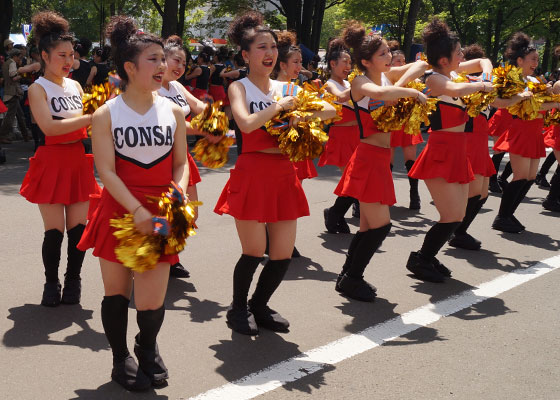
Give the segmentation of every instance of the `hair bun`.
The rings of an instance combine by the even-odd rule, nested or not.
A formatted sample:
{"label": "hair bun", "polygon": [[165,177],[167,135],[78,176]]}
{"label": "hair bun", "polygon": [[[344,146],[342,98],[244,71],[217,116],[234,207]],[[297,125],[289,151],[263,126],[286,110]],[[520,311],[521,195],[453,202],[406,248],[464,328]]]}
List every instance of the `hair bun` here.
{"label": "hair bun", "polygon": [[247,30],[255,29],[263,24],[264,20],[263,15],[258,12],[254,11],[250,11],[236,18],[231,24],[228,31],[228,37],[230,41],[240,46],[244,35]]}
{"label": "hair bun", "polygon": [[34,15],[32,19],[33,31],[33,36],[37,43],[38,43],[43,36],[53,34],[63,34],[68,33],[69,28],[69,24],[67,20],[59,14],[53,11],[43,11]]}
{"label": "hair bun", "polygon": [[277,33],[278,41],[277,45],[279,46],[277,47],[286,47],[295,46],[297,41],[296,39],[296,35],[294,32],[288,31],[282,31]]}
{"label": "hair bun", "polygon": [[510,46],[514,51],[521,50],[528,48],[531,44],[531,40],[529,36],[522,32],[516,32],[512,37],[510,40]]}
{"label": "hair bun", "polygon": [[342,34],[342,38],[345,44],[350,48],[355,49],[359,48],[363,41],[366,35],[365,27],[359,22],[355,20],[347,21],[347,26]]}
{"label": "hair bun", "polygon": [[134,21],[131,17],[126,16],[122,15],[112,17],[107,27],[106,31],[106,35],[110,40],[112,48],[117,48],[119,44],[127,41],[131,36],[135,34],[138,30]]}
{"label": "hair bun", "polygon": [[177,35],[171,35],[164,41],[164,45],[170,45],[174,46],[183,47],[183,42],[182,38]]}
{"label": "hair bun", "polygon": [[424,29],[422,36],[425,43],[432,42],[449,36],[450,32],[448,25],[444,22],[437,18],[434,18]]}
{"label": "hair bun", "polygon": [[327,52],[330,53],[336,51],[348,51],[348,49],[344,42],[342,38],[335,38],[329,42]]}

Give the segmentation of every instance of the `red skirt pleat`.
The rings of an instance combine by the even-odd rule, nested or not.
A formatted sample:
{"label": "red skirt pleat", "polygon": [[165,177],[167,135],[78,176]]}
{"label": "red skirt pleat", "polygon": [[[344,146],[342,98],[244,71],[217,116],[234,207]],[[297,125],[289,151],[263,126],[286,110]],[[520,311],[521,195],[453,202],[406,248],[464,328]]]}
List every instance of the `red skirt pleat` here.
{"label": "red skirt pleat", "polygon": [[304,161],[293,162],[294,166],[296,169],[297,176],[300,181],[307,179],[311,179],[318,176],[318,173],[312,160],[302,160]]}
{"label": "red skirt pleat", "polygon": [[287,220],[292,220],[309,215],[309,209],[306,197],[300,182],[297,177],[294,165],[286,155],[255,152],[239,155],[235,167],[230,172],[230,177],[223,190],[214,210],[218,214],[228,214],[239,220],[255,220],[261,222],[275,222]]}
{"label": "red skirt pleat", "polygon": [[[106,189],[103,189],[101,196],[96,207],[93,212],[80,241],[77,247],[83,251],[93,248],[93,255],[110,261],[120,263],[116,257],[114,250],[118,243],[113,233],[116,230],[110,226],[109,221],[110,219],[122,217],[128,211],[117,202],[109,193]],[[155,215],[158,213],[158,206],[157,202],[148,202],[147,196],[154,196],[159,197],[162,193],[167,191],[168,187],[158,186],[156,187],[128,187],[129,191],[151,212]],[[179,262],[179,255],[162,255],[158,261],[173,264]]]}
{"label": "red skirt pleat", "polygon": [[488,143],[488,133],[484,131],[476,131],[471,133],[467,133],[467,155],[474,175],[481,175],[485,177],[490,177],[496,173],[495,167],[489,154]]}
{"label": "red skirt pleat", "polygon": [[391,140],[390,145],[392,148],[399,147],[406,147],[418,144],[424,141],[421,134],[419,133],[415,135],[406,134],[403,129],[398,131],[391,131]]}
{"label": "red skirt pleat", "polygon": [[214,101],[220,101],[224,102],[226,99],[226,93],[224,87],[220,85],[211,85],[210,84],[208,94],[212,97]]}
{"label": "red skirt pleat", "polygon": [[334,125],[330,127],[328,134],[329,139],[326,143],[324,150],[320,157],[318,166],[332,165],[343,168],[347,165],[352,155],[360,142],[359,126],[340,126]]}
{"label": "red skirt pleat", "polygon": [[188,186],[193,186],[200,182],[201,182],[201,178],[197,165],[189,152],[187,152],[187,159],[189,167],[189,181]]}
{"label": "red skirt pleat", "polygon": [[413,178],[422,180],[438,178],[444,178],[447,182],[464,184],[468,183],[474,179],[474,174],[467,155],[467,136],[470,133],[460,132],[435,131],[430,133],[427,143],[425,147],[414,164],[408,175]]}
{"label": "red skirt pleat", "polygon": [[513,119],[508,129],[499,137],[494,146],[494,150],[502,151],[528,158],[537,159],[546,156],[546,152],[543,134],[542,135],[544,121],[541,117],[530,121],[525,121],[517,118]]}
{"label": "red skirt pleat", "polygon": [[75,143],[40,146],[33,157],[29,159],[30,164],[20,189],[20,194],[32,203],[41,204],[71,204],[88,201],[90,194],[100,193],[101,189],[95,179],[93,165],[93,155],[85,154],[84,147],[80,141]]}
{"label": "red skirt pleat", "polygon": [[390,148],[384,148],[364,143],[360,143],[351,158],[334,192],[337,196],[346,196],[353,197],[362,202],[369,203],[379,203],[391,206],[396,202],[393,180],[390,168],[390,159],[391,153]]}

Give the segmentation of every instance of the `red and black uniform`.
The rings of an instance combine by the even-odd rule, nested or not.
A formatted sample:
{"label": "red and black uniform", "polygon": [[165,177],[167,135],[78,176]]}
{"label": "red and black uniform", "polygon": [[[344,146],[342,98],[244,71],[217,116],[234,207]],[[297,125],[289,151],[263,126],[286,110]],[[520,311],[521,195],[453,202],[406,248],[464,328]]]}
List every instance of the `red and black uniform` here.
{"label": "red and black uniform", "polygon": [[489,154],[488,147],[489,125],[488,121],[489,109],[487,108],[474,118],[470,118],[465,127],[465,132],[472,132],[467,135],[467,155],[473,171],[474,175],[481,175],[485,177],[490,177],[496,173],[495,168]]}
{"label": "red and black uniform", "polygon": [[[168,100],[160,96],[156,96],[153,104],[149,111],[142,115],[137,113],[126,105],[121,95],[106,102],[111,115],[111,127],[114,144],[116,173],[133,195],[153,214],[157,214],[158,203],[149,202],[147,196],[159,196],[168,189],[173,177],[173,148],[176,120]],[[128,211],[112,197],[108,190],[104,188],[99,203],[88,224],[78,247],[83,250],[93,248],[93,255],[114,262],[118,262],[114,250],[118,241],[112,233],[116,230],[109,225],[110,219],[123,217]],[[162,255],[158,262],[178,263],[178,255]]]}
{"label": "red and black uniform", "polygon": [[220,77],[220,73],[225,69],[225,64],[215,64],[214,67],[215,67],[214,71],[211,75],[210,80],[209,90],[209,94],[213,99],[215,101],[222,101],[224,106],[230,103],[227,100],[224,83],[224,79]]}
{"label": "red and black uniform", "polygon": [[[286,220],[294,220],[300,217],[309,215],[309,208],[301,184],[297,178],[295,166],[286,155],[262,152],[261,150],[278,148],[278,141],[262,127],[250,133],[236,131],[236,138],[239,156],[214,210],[218,214],[228,214],[239,220],[255,220],[261,222],[276,222]],[[247,108],[251,114],[265,109],[275,102],[274,97],[281,96],[283,83],[271,80],[271,91],[266,94],[256,87],[247,77],[239,81],[245,86]]]}
{"label": "red and black uniform", "polygon": [[466,106],[460,98],[455,98],[445,95],[441,95],[434,111],[429,117],[430,121],[429,138],[425,147],[409,172],[410,177],[423,180],[443,177],[447,182],[465,184],[473,180],[474,176],[467,154],[467,137],[470,133],[446,131],[446,129],[462,125],[468,122],[469,117],[466,111]]}
{"label": "red and black uniform", "polygon": [[[81,139],[87,138],[86,128],[82,128],[62,135],[45,137],[45,146],[40,146],[37,150],[35,156],[30,158],[30,164],[20,189],[20,194],[32,203],[41,204],[63,204],[68,205],[88,201],[90,195],[100,193],[101,189],[95,180],[93,166],[93,156],[85,153]],[[82,98],[76,82],[65,77],[62,87],[42,77],[34,82],[44,88],[47,97],[47,101],[53,119],[62,119],[76,117],[82,115]]]}
{"label": "red and black uniform", "polygon": [[[330,126],[328,133],[329,138],[319,160],[318,166],[333,165],[343,168],[347,165],[356,148],[360,142],[360,134],[358,125],[343,126],[339,126],[356,120],[356,116],[353,107],[348,101],[342,104],[342,119]],[[344,86],[331,79],[328,81],[335,84],[340,91],[346,90],[351,87],[349,81],[344,81]]]}
{"label": "red and black uniform", "polygon": [[204,100],[208,95],[209,83],[211,71],[209,66],[205,65],[199,65],[198,68],[201,68],[201,74],[195,78],[194,78],[192,83],[193,89],[192,94],[200,100]]}

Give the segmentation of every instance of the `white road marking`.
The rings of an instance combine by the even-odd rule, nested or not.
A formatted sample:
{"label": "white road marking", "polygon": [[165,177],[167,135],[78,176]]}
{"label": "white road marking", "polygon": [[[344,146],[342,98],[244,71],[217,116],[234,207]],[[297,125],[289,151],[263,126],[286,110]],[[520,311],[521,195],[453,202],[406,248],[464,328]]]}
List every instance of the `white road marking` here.
{"label": "white road marking", "polygon": [[552,271],[560,268],[560,255],[539,262],[532,267],[519,269],[498,277],[491,281],[482,284],[477,288],[465,291],[459,294],[433,304],[428,304],[379,324],[370,327],[358,333],[347,336],[279,363],[272,366],[191,398],[196,400],[219,399],[235,400],[250,399],[276,389],[287,383],[295,381],[323,369],[327,366],[335,364],[381,345],[418,329],[434,323],[445,317],[507,291]]}

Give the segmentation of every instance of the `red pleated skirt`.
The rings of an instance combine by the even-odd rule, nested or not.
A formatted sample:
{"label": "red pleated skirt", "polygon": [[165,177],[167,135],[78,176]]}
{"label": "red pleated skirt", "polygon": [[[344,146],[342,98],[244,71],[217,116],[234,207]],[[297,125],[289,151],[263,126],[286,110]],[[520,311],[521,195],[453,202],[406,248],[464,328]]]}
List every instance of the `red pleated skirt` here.
{"label": "red pleated skirt", "polygon": [[421,134],[419,133],[415,135],[406,134],[403,129],[398,131],[391,131],[391,140],[390,145],[392,148],[399,147],[406,147],[418,144],[424,141]]}
{"label": "red pleated skirt", "polygon": [[208,94],[212,97],[214,101],[220,101],[225,102],[226,98],[227,98],[226,94],[225,89],[222,85],[210,85],[209,88]]}
{"label": "red pleated skirt", "polygon": [[8,111],[8,109],[2,101],[0,98],[0,113],[4,113]]}
{"label": "red pleated skirt", "polygon": [[475,131],[467,134],[467,154],[472,170],[475,175],[480,175],[486,177],[490,177],[496,173],[495,167],[489,154],[488,143],[488,131]]}
{"label": "red pleated skirt", "polygon": [[500,108],[493,115],[488,122],[489,128],[489,135],[494,137],[502,135],[509,127],[513,119],[512,115],[506,109]]}
{"label": "red pleated skirt", "polygon": [[467,136],[471,133],[459,132],[436,131],[429,133],[429,137],[426,145],[415,162],[408,175],[413,178],[422,180],[438,178],[444,178],[447,182],[464,184],[468,183],[474,179],[473,171],[467,155]]}
{"label": "red pleated skirt", "polygon": [[343,168],[347,165],[354,151],[360,143],[360,136],[358,126],[340,126],[334,125],[330,127],[328,134],[329,139],[326,143],[324,150],[320,157],[318,166],[333,165]]}
{"label": "red pleated skirt", "polygon": [[193,96],[194,96],[200,100],[205,101],[203,100],[208,100],[209,96],[209,95],[208,91],[203,89],[197,88],[193,88],[192,92]]}
{"label": "red pleated skirt", "polygon": [[187,160],[189,167],[189,181],[188,186],[193,186],[202,181],[201,180],[201,179],[199,171],[197,166],[193,158],[189,152],[187,150]]}
{"label": "red pleated skirt", "polygon": [[255,152],[242,154],[238,157],[235,167],[230,172],[230,177],[223,190],[214,210],[218,214],[228,214],[239,220],[255,220],[261,222],[275,222],[287,220],[293,220],[310,214],[307,200],[293,164],[286,155]]}
{"label": "red pleated skirt", "polygon": [[530,121],[527,121],[516,118],[512,120],[508,129],[499,137],[494,146],[494,150],[502,151],[528,158],[534,159],[538,159],[546,156],[546,153],[543,134],[543,129],[544,121],[541,117]]}
{"label": "red pleated skirt", "polygon": [[391,206],[396,203],[393,179],[390,168],[390,163],[391,153],[390,148],[384,148],[364,143],[360,143],[353,154],[334,192],[337,196],[347,196],[357,198],[359,201],[367,203],[379,203]]}
{"label": "red pleated skirt", "polygon": [[[118,243],[113,233],[116,230],[108,224],[110,219],[122,217],[128,211],[117,202],[109,193],[105,188],[103,190],[94,210],[90,209],[91,216],[80,241],[77,247],[83,251],[92,248],[94,256],[102,258],[112,262],[120,263],[115,254],[114,250]],[[158,204],[153,202],[149,203],[146,196],[154,196],[159,197],[162,193],[167,191],[168,187],[164,186],[156,186],[154,187],[128,187],[129,190],[142,204],[146,208],[155,215],[158,213]],[[173,264],[179,262],[179,255],[162,255],[158,261]]]}
{"label": "red pleated skirt", "polygon": [[20,189],[20,194],[32,203],[41,204],[71,204],[88,201],[90,194],[100,193],[101,189],[95,179],[93,165],[93,155],[85,154],[83,143],[79,141],[74,143],[39,146],[34,156],[29,159],[29,168],[25,176]]}
{"label": "red pleated skirt", "polygon": [[556,125],[558,126],[551,126],[546,129],[543,135],[544,135],[544,142],[546,147],[551,148],[557,151],[560,151],[560,125]]}
{"label": "red pleated skirt", "polygon": [[317,177],[318,173],[314,164],[312,160],[302,160],[304,161],[293,162],[294,166],[296,169],[296,173],[299,180],[301,181],[305,179],[311,179]]}

